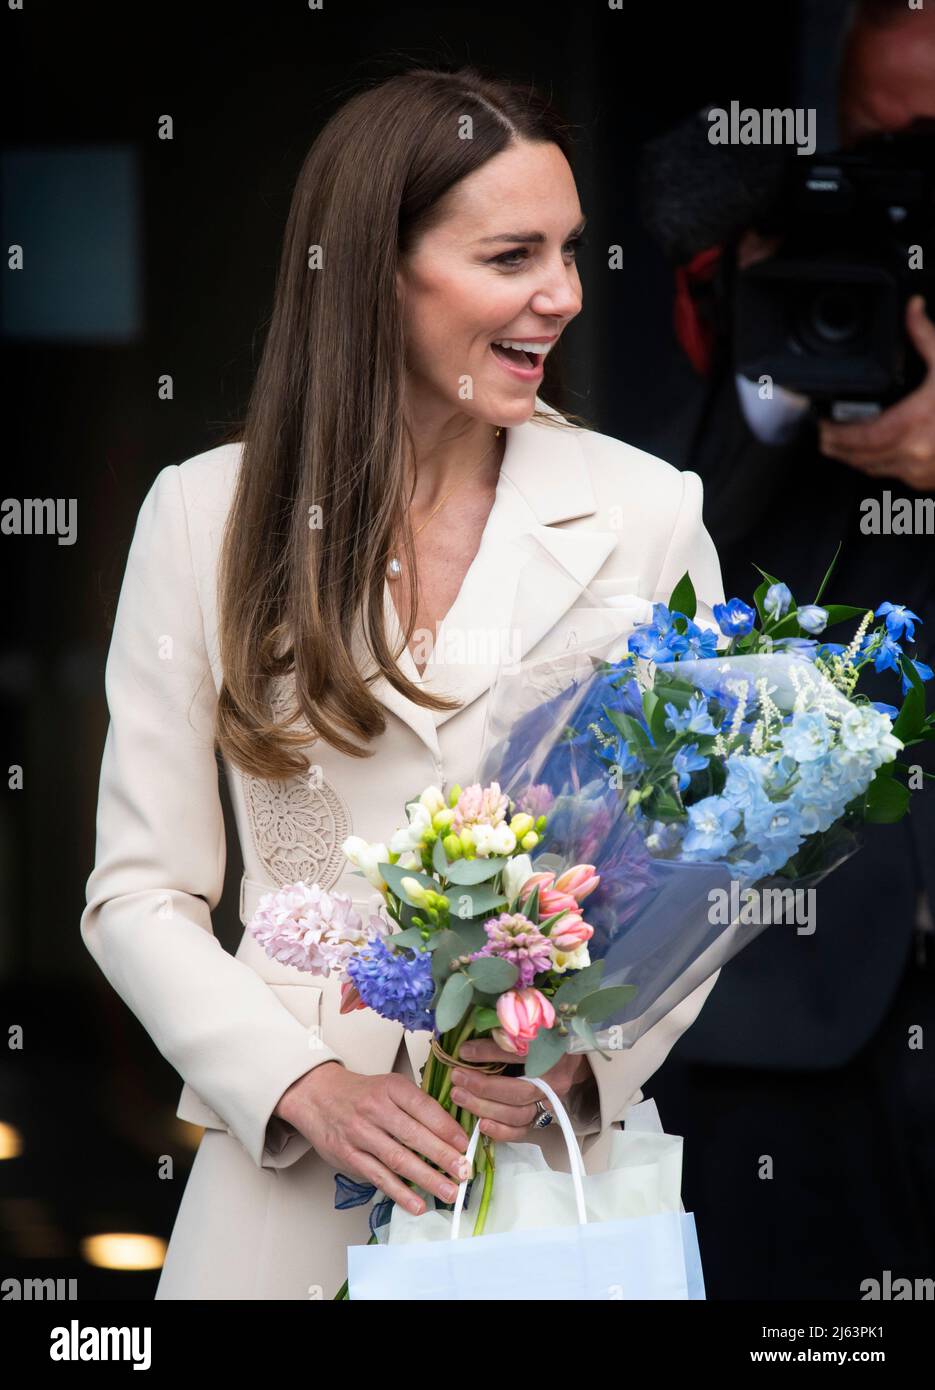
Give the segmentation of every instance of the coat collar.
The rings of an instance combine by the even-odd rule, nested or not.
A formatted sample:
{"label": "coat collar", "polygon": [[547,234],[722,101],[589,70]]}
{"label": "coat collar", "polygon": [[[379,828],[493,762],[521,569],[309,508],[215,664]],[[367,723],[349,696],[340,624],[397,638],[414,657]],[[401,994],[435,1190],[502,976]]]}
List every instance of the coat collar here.
{"label": "coat collar", "polygon": [[[421,678],[407,647],[403,647],[398,664],[408,678],[435,693],[455,696],[465,708],[489,689],[501,665],[524,657],[564,615],[612,552],[619,538],[615,531],[587,528],[561,530],[558,523],[595,515],[596,502],[579,433],[570,427],[544,424],[533,418],[520,426],[509,428],[494,501],[475,557],[467,571],[455,601],[439,627],[432,653]],[[441,757],[437,731],[457,710],[436,712],[409,701],[380,676],[370,686],[376,698],[415,731],[436,758]],[[384,610],[389,638],[395,651],[402,645],[402,633],[387,579],[384,586]],[[554,415],[558,414],[536,397],[536,409]]]}

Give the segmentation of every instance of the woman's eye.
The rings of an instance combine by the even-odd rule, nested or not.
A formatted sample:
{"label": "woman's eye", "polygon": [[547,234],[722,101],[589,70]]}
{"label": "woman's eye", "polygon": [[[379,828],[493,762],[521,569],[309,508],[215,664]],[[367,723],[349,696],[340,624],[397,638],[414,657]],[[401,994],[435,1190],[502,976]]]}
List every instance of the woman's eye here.
{"label": "woman's eye", "polygon": [[520,263],[512,258],[517,257],[525,257],[527,253],[525,248],[521,247],[513,251],[502,253],[492,259],[491,263],[495,264],[510,265],[516,265]]}
{"label": "woman's eye", "polygon": [[[528,257],[528,248],[520,247],[512,251],[503,253],[493,258],[491,263],[515,267]],[[574,259],[578,250],[586,243],[582,235],[570,238],[566,243],[563,250]],[[520,260],[514,259],[519,256]]]}

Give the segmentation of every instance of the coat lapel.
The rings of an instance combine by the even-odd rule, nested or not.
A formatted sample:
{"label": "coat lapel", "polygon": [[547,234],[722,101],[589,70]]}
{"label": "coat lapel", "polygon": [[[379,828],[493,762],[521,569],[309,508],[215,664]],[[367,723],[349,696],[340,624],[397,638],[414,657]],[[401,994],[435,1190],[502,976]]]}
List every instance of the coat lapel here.
{"label": "coat lapel", "polygon": [[[509,430],[494,502],[477,552],[453,604],[441,624],[422,678],[406,646],[398,663],[409,679],[434,693],[456,697],[464,708],[490,689],[499,669],[524,657],[565,614],[619,542],[616,531],[595,529],[560,530],[556,523],[595,515],[596,503],[583,450],[575,430],[530,421]],[[459,710],[433,712],[408,700],[380,676],[371,687],[376,698],[414,730],[435,756],[440,756],[437,729]],[[387,580],[384,587],[384,609],[389,637],[396,650],[402,645],[402,633]],[[551,408],[537,398],[537,408],[552,414]]]}

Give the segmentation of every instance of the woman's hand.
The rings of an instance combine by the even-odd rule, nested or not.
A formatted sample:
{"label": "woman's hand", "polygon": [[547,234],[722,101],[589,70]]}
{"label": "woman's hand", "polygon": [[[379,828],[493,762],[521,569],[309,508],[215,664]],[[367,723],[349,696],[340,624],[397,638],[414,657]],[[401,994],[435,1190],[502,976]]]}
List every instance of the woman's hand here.
{"label": "woman's hand", "polygon": [[[458,1183],[471,1172],[464,1154],[469,1140],[463,1129],[438,1102],[401,1074],[360,1075],[338,1062],[327,1061],[304,1074],[283,1094],[274,1113],[301,1132],[326,1162],[336,1170],[370,1182],[411,1213],[422,1214],[426,1204],[402,1180],[408,1179],[447,1202],[455,1201]],[[440,1172],[424,1160],[423,1155],[439,1166]],[[454,1185],[445,1173],[454,1176]]]}
{"label": "woman's hand", "polygon": [[[485,1073],[466,1068],[453,1068],[451,1097],[454,1102],[481,1119],[480,1131],[496,1141],[521,1142],[529,1138],[527,1131],[538,1116],[537,1099],[550,1108],[543,1092],[524,1078]],[[544,1074],[543,1078],[564,1103],[573,1086],[594,1078],[586,1054],[565,1054],[556,1065]],[[461,1045],[459,1054],[465,1061],[497,1061],[515,1063],[522,1059],[500,1047],[490,1039],[474,1039]]]}

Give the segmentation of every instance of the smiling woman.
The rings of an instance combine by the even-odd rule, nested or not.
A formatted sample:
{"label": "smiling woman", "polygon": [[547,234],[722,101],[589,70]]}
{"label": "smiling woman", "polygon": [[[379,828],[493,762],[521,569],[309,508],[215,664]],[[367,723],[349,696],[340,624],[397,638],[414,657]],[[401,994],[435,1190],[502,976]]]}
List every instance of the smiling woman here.
{"label": "smiling woman", "polygon": [[[340,983],[267,958],[247,931],[235,958],[219,948],[210,923],[224,886],[225,837],[216,748],[229,785],[244,864],[240,906],[244,924],[283,866],[313,865],[323,891],[341,890],[363,911],[370,897],[339,851],[345,839],[378,846],[419,788],[472,783],[490,689],[504,663],[576,639],[582,587],[592,582],[635,614],[691,570],[703,615],[723,598],[716,554],[703,525],[700,480],[616,440],[573,425],[536,393],[546,357],[583,304],[575,256],[583,220],[561,123],[534,92],[478,75],[415,70],[356,95],[329,120],[303,162],[289,215],[271,323],[241,438],[160,471],[141,507],[114,625],[105,679],[111,720],[102,764],[97,853],[80,930],[99,965],[185,1081],[178,1114],[206,1127],[178,1213],[157,1298],[330,1298],[345,1277],[347,1245],[367,1242],[369,1210],[347,1202],[347,1179],[373,1187],[415,1213],[453,1197],[468,1137],[446,1108],[418,1085],[432,1035],[366,1009],[343,1012]],[[712,988],[714,975],[630,1048],[608,1055],[566,1054],[545,1077],[570,1114],[591,1172],[606,1168],[613,1131]],[[538,1091],[521,1077],[485,1074],[505,1057],[489,1038],[476,1064],[459,1054],[462,1103],[494,1140],[536,1142],[553,1166],[568,1168],[558,1127],[536,1129]],[[550,555],[549,579],[531,597],[520,583],[528,541]],[[406,644],[420,623],[422,662]],[[403,556],[391,584],[386,565]],[[467,112],[473,138],[459,136]]]}

